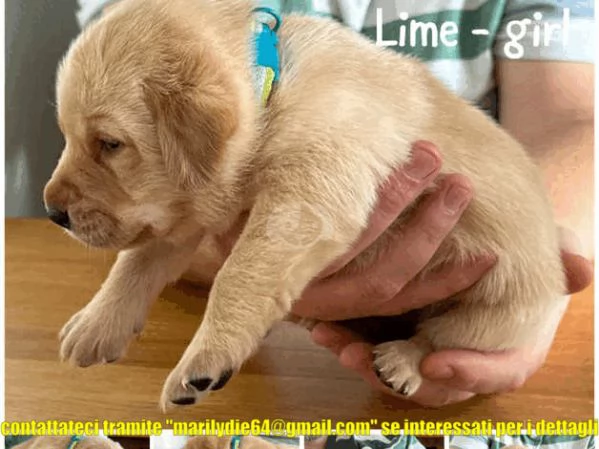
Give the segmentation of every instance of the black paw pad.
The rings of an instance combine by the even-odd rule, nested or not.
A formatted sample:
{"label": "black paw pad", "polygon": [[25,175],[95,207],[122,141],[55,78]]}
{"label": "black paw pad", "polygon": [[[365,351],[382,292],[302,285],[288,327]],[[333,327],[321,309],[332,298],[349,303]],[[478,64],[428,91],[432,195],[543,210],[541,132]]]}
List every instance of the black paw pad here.
{"label": "black paw pad", "polygon": [[176,399],[172,401],[173,404],[180,405],[191,405],[195,403],[195,398],[193,397],[181,397],[183,398]]}
{"label": "black paw pad", "polygon": [[218,382],[210,389],[214,391],[222,389],[226,384],[232,376],[233,372],[232,370],[228,370],[223,373],[218,381]]}
{"label": "black paw pad", "polygon": [[384,378],[384,377],[380,370],[377,366],[374,366],[374,371],[379,380],[387,387],[393,390],[394,390],[394,388],[392,384]]}
{"label": "black paw pad", "polygon": [[197,379],[193,379],[189,381],[189,384],[193,386],[196,390],[200,391],[204,391],[205,390],[209,387],[212,382],[212,379],[208,377],[204,377]]}

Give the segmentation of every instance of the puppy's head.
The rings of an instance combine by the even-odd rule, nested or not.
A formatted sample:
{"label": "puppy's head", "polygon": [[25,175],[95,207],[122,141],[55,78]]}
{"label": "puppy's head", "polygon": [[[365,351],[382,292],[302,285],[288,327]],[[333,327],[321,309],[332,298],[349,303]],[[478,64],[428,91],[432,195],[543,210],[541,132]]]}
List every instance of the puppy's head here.
{"label": "puppy's head", "polygon": [[[92,246],[122,249],[152,238],[175,232],[176,225],[192,213],[192,203],[203,189],[217,184],[226,144],[237,130],[237,102],[230,71],[226,70],[211,29],[199,23],[193,24],[170,3],[150,0],[126,0],[108,12],[104,18],[88,27],[73,44],[59,67],[57,79],[57,106],[58,122],[65,139],[65,146],[58,164],[44,191],[44,200],[50,218],[80,240]],[[211,198],[203,198],[209,208]]]}

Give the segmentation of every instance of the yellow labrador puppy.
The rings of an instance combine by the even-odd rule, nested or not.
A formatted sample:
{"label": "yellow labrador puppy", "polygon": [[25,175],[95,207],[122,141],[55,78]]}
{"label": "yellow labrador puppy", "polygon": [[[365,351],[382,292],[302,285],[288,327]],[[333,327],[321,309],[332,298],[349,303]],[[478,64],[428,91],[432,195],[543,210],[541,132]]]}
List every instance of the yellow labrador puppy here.
{"label": "yellow labrador puppy", "polygon": [[96,437],[86,437],[79,439],[71,437],[55,436],[42,436],[38,437],[35,437],[14,447],[13,449],[122,449],[121,445],[106,438]]}
{"label": "yellow labrador puppy", "polygon": [[[394,169],[410,161],[410,143],[424,138],[440,146],[444,163],[442,172],[467,175],[476,195],[458,223],[421,275],[449,263],[460,263],[485,253],[495,254],[499,261],[477,284],[441,305],[420,310],[417,333],[407,341],[395,338],[376,346],[374,364],[384,381],[408,398],[421,385],[420,360],[431,351],[450,347],[488,351],[529,346],[553,331],[565,308],[564,279],[552,211],[536,167],[523,148],[486,115],[448,91],[418,61],[378,47],[360,35],[330,20],[295,16],[285,17],[278,33],[282,69],[280,79],[265,108],[254,96],[252,27],[257,19],[251,0],[122,0],[79,36],[60,65],[57,83],[58,120],[67,144],[44,194],[50,217],[87,245],[122,250],[107,279],[89,305],[74,315],[61,332],[61,357],[81,367],[122,358],[131,339],[143,328],[148,309],[161,290],[203,260],[201,252],[211,237],[229,229],[245,213],[250,214],[242,234],[215,278],[202,324],[163,387],[161,406],[193,404],[209,391],[220,389],[257,348],[271,327],[286,316],[309,282],[349,249],[364,229],[377,198],[377,190]],[[342,272],[363,270],[385,250],[390,236],[384,236]],[[413,207],[396,220],[399,229],[413,214]],[[402,286],[385,284],[380,288],[391,294]]]}

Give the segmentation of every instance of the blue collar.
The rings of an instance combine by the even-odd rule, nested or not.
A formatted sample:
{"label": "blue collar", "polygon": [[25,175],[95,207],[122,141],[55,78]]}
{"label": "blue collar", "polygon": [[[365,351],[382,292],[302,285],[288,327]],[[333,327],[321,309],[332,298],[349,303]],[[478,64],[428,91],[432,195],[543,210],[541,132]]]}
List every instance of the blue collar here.
{"label": "blue collar", "polygon": [[79,435],[73,435],[71,438],[67,447],[67,449],[73,449],[79,442],[83,440],[84,437]]}
{"label": "blue collar", "polygon": [[233,436],[231,440],[230,449],[239,449],[241,438],[240,436]]}
{"label": "blue collar", "polygon": [[[272,92],[274,84],[279,80],[280,72],[280,63],[278,47],[278,38],[277,33],[281,24],[281,18],[272,9],[264,7],[259,7],[254,9],[255,19],[253,30],[255,49],[254,82],[256,91],[256,95],[261,104],[265,107]],[[275,19],[275,25],[269,25],[270,20],[264,18],[266,14]]]}

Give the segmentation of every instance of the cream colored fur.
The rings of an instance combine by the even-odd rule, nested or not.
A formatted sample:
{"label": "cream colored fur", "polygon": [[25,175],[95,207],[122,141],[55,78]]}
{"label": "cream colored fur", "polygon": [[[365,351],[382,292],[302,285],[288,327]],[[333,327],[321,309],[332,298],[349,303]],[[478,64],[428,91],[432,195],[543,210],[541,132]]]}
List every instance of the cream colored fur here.
{"label": "cream colored fur", "polygon": [[[283,68],[280,82],[266,109],[262,111],[253,97],[250,42],[251,2],[247,0],[123,0],[75,41],[60,67],[57,85],[58,119],[66,138],[66,148],[45,191],[46,204],[69,211],[72,235],[93,246],[122,249],[116,263],[94,299],[68,322],[61,333],[61,357],[83,367],[121,358],[134,335],[142,329],[149,306],[168,282],[175,281],[191,268],[216,274],[202,324],[163,387],[161,407],[194,402],[209,390],[223,385],[253,353],[271,327],[286,316],[309,282],[350,247],[364,228],[377,198],[377,190],[394,169],[410,160],[410,144],[417,140],[433,141],[443,154],[443,173],[465,174],[474,186],[475,197],[424,272],[486,253],[497,254],[498,264],[473,287],[456,296],[447,311],[431,307],[413,340],[389,342],[376,347],[374,363],[386,381],[408,397],[420,386],[419,362],[431,349],[464,348],[488,351],[533,345],[554,331],[566,305],[556,228],[537,168],[520,145],[481,112],[449,92],[418,61],[379,48],[357,34],[333,22],[318,18],[286,17],[279,34]],[[246,210],[250,217],[230,256],[224,262],[201,257],[208,241],[230,228]],[[389,243],[387,234],[345,269],[364,270]],[[372,280],[373,291],[392,296],[399,286]],[[107,139],[123,142],[116,151],[106,151],[100,142]],[[400,229],[414,209],[403,214],[394,226]]]}
{"label": "cream colored fur", "polygon": [[[30,439],[14,447],[14,449],[67,449],[71,439],[71,437],[56,436],[38,436]],[[97,437],[86,437],[75,446],[76,449],[122,449],[121,445],[105,438]]]}

